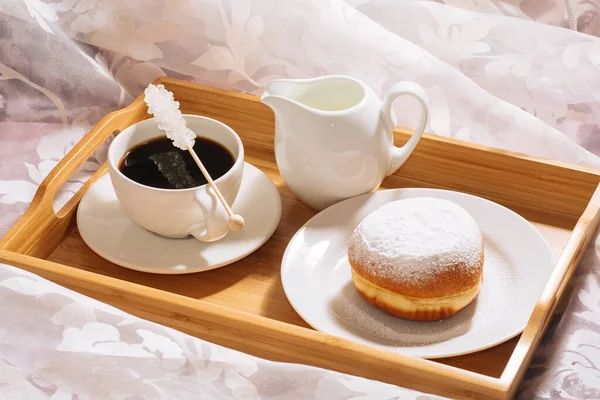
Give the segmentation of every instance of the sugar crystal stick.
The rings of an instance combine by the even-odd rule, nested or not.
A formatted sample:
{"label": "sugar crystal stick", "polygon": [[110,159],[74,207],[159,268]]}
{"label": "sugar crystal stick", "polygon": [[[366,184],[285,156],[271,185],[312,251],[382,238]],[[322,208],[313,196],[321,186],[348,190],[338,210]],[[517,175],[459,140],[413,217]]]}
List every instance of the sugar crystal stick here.
{"label": "sugar crystal stick", "polygon": [[196,136],[194,132],[189,129],[183,116],[179,109],[179,102],[175,101],[173,93],[165,89],[163,85],[156,85],[150,84],[145,91],[145,101],[148,107],[148,113],[153,115],[159,129],[165,131],[167,137],[173,141],[173,145],[179,149],[188,151],[200,169],[225,209],[228,215],[228,227],[234,231],[238,231],[242,229],[244,225],[244,219],[238,214],[234,214],[208,172],[194,150],[193,147]]}

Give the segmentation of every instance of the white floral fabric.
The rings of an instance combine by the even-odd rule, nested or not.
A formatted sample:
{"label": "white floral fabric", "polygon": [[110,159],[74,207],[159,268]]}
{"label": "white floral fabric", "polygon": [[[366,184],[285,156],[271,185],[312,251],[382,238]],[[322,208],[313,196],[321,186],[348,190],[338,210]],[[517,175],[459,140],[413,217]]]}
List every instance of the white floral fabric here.
{"label": "white floral fabric", "polygon": [[[381,95],[399,80],[413,80],[422,85],[433,103],[428,132],[600,169],[600,2],[588,0],[288,0],[284,2],[251,0],[10,0],[0,2],[0,235],[4,234],[26,209],[40,182],[85,132],[105,114],[129,104],[145,86],[159,76],[169,76],[233,90],[259,94],[266,83],[278,77],[309,77],[326,74],[347,74],[362,80]],[[0,266],[0,334],[0,398],[63,399],[203,398],[268,399],[305,398],[342,399],[429,398],[403,389],[307,367],[271,363],[219,347],[127,315],[9,266]],[[600,262],[597,242],[587,252],[568,297],[538,352],[517,397],[525,399],[600,399]],[[106,143],[62,189],[54,205],[57,210],[106,158]],[[419,104],[400,98],[394,105],[400,125],[415,127]]]}

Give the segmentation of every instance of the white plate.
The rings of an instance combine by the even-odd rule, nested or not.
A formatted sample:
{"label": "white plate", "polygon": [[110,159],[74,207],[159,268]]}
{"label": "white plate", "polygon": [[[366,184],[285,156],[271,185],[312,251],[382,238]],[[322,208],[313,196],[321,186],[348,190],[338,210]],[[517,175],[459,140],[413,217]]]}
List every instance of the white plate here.
{"label": "white plate", "polygon": [[[486,349],[514,337],[522,331],[555,264],[554,255],[542,235],[526,220],[507,208],[481,198],[457,192],[433,189],[414,189],[410,188],[379,191],[345,200],[322,211],[306,223],[291,240],[284,254],[281,272],[283,287],[292,306],[309,325],[322,332],[400,353],[427,358],[449,357]],[[449,319],[432,322],[413,322],[394,317],[368,305],[357,293],[352,284],[350,268],[347,257],[347,243],[352,232],[362,219],[386,202],[413,197],[434,197],[453,201],[468,211],[478,223],[485,240],[484,281],[480,295],[476,301]]]}
{"label": "white plate", "polygon": [[229,232],[226,237],[216,242],[203,243],[192,237],[181,239],[171,239],[159,236],[140,227],[123,214],[111,183],[109,174],[105,174],[92,185],[81,200],[77,214],[77,221],[79,232],[83,240],[91,249],[102,257],[118,265],[140,271],[163,274],[181,274],[205,271],[233,263],[258,249],[269,239],[276,229],[280,221],[282,208],[280,196],[276,188],[267,176],[254,166],[246,163],[244,167],[243,178],[236,200],[232,206],[233,211],[243,216],[245,220],[244,230],[237,232]]}

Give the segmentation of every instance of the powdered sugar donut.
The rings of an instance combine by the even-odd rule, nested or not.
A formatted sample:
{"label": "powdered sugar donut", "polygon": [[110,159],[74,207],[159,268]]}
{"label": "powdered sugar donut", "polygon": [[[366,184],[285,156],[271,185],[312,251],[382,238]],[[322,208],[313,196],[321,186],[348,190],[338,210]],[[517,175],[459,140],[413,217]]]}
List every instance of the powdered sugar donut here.
{"label": "powdered sugar donut", "polygon": [[407,319],[425,321],[448,318],[471,303],[479,294],[482,282],[484,256],[482,235],[477,224],[470,214],[455,203],[442,199],[422,197],[389,202],[370,214],[356,227],[349,241],[348,254],[354,285],[363,298],[373,305],[391,314]]}

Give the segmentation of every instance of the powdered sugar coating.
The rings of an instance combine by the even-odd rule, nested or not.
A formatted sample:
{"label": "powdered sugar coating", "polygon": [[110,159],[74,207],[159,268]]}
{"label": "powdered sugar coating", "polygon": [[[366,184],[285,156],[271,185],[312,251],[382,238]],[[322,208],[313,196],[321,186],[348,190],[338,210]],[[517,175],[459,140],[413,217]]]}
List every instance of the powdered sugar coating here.
{"label": "powdered sugar coating", "polygon": [[349,247],[349,257],[365,266],[367,273],[383,280],[400,280],[417,284],[434,279],[436,275],[443,274],[445,270],[458,268],[475,269],[480,267],[483,240],[478,225],[469,213],[453,202],[436,198],[421,197],[393,201],[385,204],[364,218],[351,235]]}

